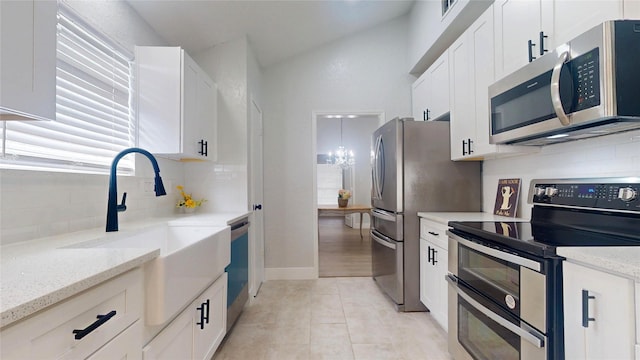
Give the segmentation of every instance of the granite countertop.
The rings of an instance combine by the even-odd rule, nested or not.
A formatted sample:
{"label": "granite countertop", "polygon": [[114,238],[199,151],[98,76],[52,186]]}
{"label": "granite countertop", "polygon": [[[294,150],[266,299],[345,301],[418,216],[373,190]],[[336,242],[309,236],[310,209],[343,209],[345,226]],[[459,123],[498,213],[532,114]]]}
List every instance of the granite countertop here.
{"label": "granite countertop", "polygon": [[419,217],[431,220],[447,226],[449,221],[496,221],[519,222],[528,222],[528,219],[520,218],[514,218],[495,215],[484,212],[418,212]]}
{"label": "granite countertop", "polygon": [[630,278],[634,279],[635,282],[640,282],[640,247],[559,247],[557,250],[558,255],[565,257],[569,261],[582,264],[594,268],[599,268],[606,271]]}
{"label": "granite countertop", "polygon": [[43,309],[150,261],[160,254],[160,249],[156,248],[141,249],[103,248],[68,248],[75,244],[100,238],[118,238],[149,227],[164,224],[183,226],[200,225],[224,226],[246,216],[250,213],[216,213],[212,214],[182,215],[169,218],[159,218],[138,222],[120,224],[120,232],[105,233],[103,228],[88,230],[0,246],[0,328],[4,327]]}

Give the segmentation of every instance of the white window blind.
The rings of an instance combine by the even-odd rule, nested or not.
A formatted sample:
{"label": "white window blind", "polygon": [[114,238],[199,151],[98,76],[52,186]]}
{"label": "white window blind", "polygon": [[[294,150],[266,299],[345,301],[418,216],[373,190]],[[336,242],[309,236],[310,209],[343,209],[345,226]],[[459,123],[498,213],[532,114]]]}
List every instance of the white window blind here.
{"label": "white window blind", "polygon": [[[113,158],[119,151],[135,145],[131,87],[131,56],[114,43],[89,26],[64,6],[60,5],[58,17],[56,83],[56,121],[14,121],[4,122],[4,146],[3,167],[41,169],[101,173],[107,173]],[[134,168],[133,156],[127,156],[118,162],[118,172],[123,173],[132,173]]]}

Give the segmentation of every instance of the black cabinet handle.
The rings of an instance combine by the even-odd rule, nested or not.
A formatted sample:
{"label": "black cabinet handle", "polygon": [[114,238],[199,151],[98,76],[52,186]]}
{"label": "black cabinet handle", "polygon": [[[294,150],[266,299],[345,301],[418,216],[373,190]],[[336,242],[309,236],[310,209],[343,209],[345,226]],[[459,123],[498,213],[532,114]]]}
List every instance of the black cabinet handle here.
{"label": "black cabinet handle", "polygon": [[430,111],[429,109],[425,109],[427,110],[423,111],[423,119],[424,121],[428,121],[430,118]]}
{"label": "black cabinet handle", "polygon": [[540,48],[539,54],[540,56],[545,55],[543,54],[549,51],[545,49],[545,45],[544,44],[545,40],[543,40],[549,37],[543,34],[545,33],[542,31],[540,31],[539,36],[539,43],[540,45],[539,50]]}
{"label": "black cabinet handle", "polygon": [[439,236],[439,234],[431,231],[428,231],[428,233],[434,236]]}
{"label": "black cabinet handle", "polygon": [[432,249],[429,245],[428,248],[428,257],[427,262],[431,263],[432,259]]}
{"label": "black cabinet handle", "polygon": [[79,340],[86,336],[105,323],[109,320],[116,315],[116,311],[114,310],[104,315],[97,315],[97,320],[93,323],[84,329],[78,330],[80,329],[75,329],[71,332],[76,335],[74,336],[75,340]]}
{"label": "black cabinet handle", "polygon": [[468,154],[472,154],[473,153],[472,146],[473,141],[470,139],[468,139]]}
{"label": "black cabinet handle", "polygon": [[531,62],[537,58],[534,56],[533,55],[533,47],[536,45],[531,41],[533,40],[528,40],[528,52],[529,62]]}
{"label": "black cabinet handle", "polygon": [[594,321],[595,323],[595,318],[589,318],[589,300],[591,299],[595,299],[595,296],[590,296],[588,290],[582,290],[582,326],[587,329],[589,325],[589,321]]}
{"label": "black cabinet handle", "polygon": [[198,142],[198,143],[200,146],[200,151],[198,151],[198,154],[205,156],[208,156],[208,142],[203,139]]}
{"label": "black cabinet handle", "polygon": [[462,143],[462,149],[463,149],[462,153],[463,157],[465,155],[467,155],[466,148],[466,140],[463,140]]}
{"label": "black cabinet handle", "polygon": [[195,324],[199,325],[201,330],[204,329],[204,325],[209,323],[209,309],[210,301],[208,298],[207,301],[202,303],[200,307],[197,307],[197,310],[200,311],[200,321]]}
{"label": "black cabinet handle", "polygon": [[437,252],[437,251],[434,247],[432,250],[433,254],[432,252],[432,265],[434,265],[434,267],[437,263],[438,262],[436,258]]}

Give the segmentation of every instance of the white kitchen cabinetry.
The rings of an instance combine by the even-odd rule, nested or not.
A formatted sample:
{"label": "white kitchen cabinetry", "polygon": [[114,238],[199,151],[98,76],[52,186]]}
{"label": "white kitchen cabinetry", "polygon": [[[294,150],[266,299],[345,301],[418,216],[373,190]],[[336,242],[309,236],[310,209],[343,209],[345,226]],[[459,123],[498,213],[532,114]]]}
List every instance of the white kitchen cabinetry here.
{"label": "white kitchen cabinetry", "polygon": [[495,15],[495,63],[496,79],[500,79],[546,53],[551,51],[557,46],[577,36],[602,22],[607,20],[627,18],[628,19],[640,17],[640,7],[635,0],[597,0],[583,1],[559,0],[499,0],[494,3]]}
{"label": "white kitchen cabinetry", "polygon": [[447,275],[448,261],[448,238],[446,234],[447,226],[442,225],[422,218],[420,221],[420,300],[429,310],[434,318],[443,328],[446,332],[448,329],[448,316],[447,283],[444,277]]}
{"label": "white kitchen cabinetry", "polygon": [[421,120],[425,121],[435,119],[443,115],[449,111],[449,67],[447,52],[438,58],[412,86],[412,98],[413,116],[415,120]]}
{"label": "white kitchen cabinetry", "polygon": [[157,155],[178,159],[188,159],[217,160],[217,89],[215,84],[209,77],[184,50],[178,47],[144,47],[136,47],[138,113],[139,129],[139,146]]}
{"label": "white kitchen cabinetry", "polygon": [[451,131],[451,160],[480,160],[487,158],[536,151],[536,148],[519,146],[490,144],[489,140],[490,128],[490,115],[488,93],[488,86],[494,82],[493,63],[494,65],[493,9],[490,7],[456,40],[448,50],[450,66],[450,97],[451,109],[450,113]]}
{"label": "white kitchen cabinetry", "polygon": [[634,282],[629,279],[603,272],[567,261],[563,265],[563,285],[565,336],[565,351],[567,358],[594,359],[634,359],[634,347],[636,343],[635,328],[636,315],[634,305]]}
{"label": "white kitchen cabinetry", "polygon": [[53,1],[1,1],[0,6],[0,74],[0,120],[29,118],[34,119],[55,119],[56,75],[56,49],[57,3]]}
{"label": "white kitchen cabinetry", "polygon": [[141,269],[135,269],[97,286],[2,330],[0,336],[2,343],[0,359],[68,358],[83,359],[93,355],[95,359],[114,357],[108,350],[95,352],[104,346],[114,349],[132,359],[141,358],[142,334],[140,325],[143,303],[143,277]]}
{"label": "white kitchen cabinetry", "polygon": [[143,356],[144,360],[157,359],[188,359],[207,360],[211,358],[224,337],[226,333],[226,322],[227,310],[226,306],[227,292],[227,273],[224,273],[151,341],[143,350]]}

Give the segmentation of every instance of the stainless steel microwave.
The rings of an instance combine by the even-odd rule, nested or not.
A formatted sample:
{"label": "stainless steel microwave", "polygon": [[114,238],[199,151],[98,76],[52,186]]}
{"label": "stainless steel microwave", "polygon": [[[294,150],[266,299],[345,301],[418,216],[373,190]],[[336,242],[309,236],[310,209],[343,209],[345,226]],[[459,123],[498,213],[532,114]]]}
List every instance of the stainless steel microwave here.
{"label": "stainless steel microwave", "polygon": [[496,144],[543,145],[603,135],[640,128],[640,20],[617,20],[604,22],[500,80],[489,87],[490,115],[490,142]]}

